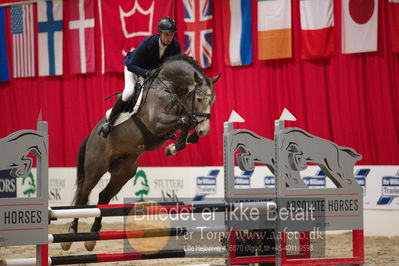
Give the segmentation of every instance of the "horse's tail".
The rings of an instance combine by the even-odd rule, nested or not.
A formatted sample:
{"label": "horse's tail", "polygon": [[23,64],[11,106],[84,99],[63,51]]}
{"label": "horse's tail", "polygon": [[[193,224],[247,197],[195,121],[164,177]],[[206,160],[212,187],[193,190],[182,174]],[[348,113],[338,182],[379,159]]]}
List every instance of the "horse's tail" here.
{"label": "horse's tail", "polygon": [[89,136],[89,134],[83,141],[81,144],[78,155],[77,162],[77,178],[76,183],[77,187],[73,203],[76,204],[77,199],[78,195],[80,195],[82,191],[81,192],[85,178],[85,172],[84,165],[86,149],[87,144]]}

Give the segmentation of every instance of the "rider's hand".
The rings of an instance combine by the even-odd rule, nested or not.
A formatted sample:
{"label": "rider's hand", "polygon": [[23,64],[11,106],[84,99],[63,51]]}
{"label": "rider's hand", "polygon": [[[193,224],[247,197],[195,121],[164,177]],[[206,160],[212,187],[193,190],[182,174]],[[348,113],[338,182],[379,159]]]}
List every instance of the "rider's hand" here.
{"label": "rider's hand", "polygon": [[145,73],[144,78],[145,79],[149,78],[152,74],[153,73],[153,69],[150,69]]}

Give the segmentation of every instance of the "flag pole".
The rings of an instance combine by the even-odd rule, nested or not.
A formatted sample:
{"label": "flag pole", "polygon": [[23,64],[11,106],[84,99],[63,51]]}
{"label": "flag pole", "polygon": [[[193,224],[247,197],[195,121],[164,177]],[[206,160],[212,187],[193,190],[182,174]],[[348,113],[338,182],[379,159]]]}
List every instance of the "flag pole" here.
{"label": "flag pole", "polygon": [[22,5],[36,3],[39,1],[37,0],[31,0],[29,1],[24,1],[16,2],[12,2],[1,4],[0,3],[0,7],[9,7],[18,5]]}

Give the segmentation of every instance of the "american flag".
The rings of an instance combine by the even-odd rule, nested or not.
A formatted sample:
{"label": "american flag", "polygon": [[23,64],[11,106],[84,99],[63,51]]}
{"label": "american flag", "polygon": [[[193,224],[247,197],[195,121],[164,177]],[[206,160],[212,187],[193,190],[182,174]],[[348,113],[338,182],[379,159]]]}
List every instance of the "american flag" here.
{"label": "american flag", "polygon": [[10,11],[11,15],[11,27],[12,39],[13,73],[13,78],[30,77],[35,76],[35,63],[34,59],[35,57],[34,50],[35,52],[34,37],[33,10],[33,6],[32,3],[27,5],[19,6],[13,6]]}
{"label": "american flag", "polygon": [[184,53],[195,58],[203,69],[211,65],[212,51],[212,38],[213,26],[211,4],[211,0],[183,0],[184,10],[184,20],[186,27],[184,34]]}

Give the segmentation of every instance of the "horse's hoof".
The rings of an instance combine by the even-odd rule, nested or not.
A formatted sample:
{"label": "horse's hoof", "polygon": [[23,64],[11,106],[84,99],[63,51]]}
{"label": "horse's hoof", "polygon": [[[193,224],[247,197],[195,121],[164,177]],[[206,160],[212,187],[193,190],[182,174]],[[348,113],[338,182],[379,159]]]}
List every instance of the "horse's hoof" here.
{"label": "horse's hoof", "polygon": [[62,242],[61,245],[62,250],[67,251],[71,248],[72,242]]}
{"label": "horse's hoof", "polygon": [[171,149],[166,148],[165,151],[165,156],[168,157],[169,157],[173,155],[171,151],[169,150]]}
{"label": "horse's hoof", "polygon": [[87,251],[92,251],[94,248],[96,244],[96,241],[86,241],[85,243],[85,247]]}
{"label": "horse's hoof", "polygon": [[171,144],[165,148],[165,156],[168,157],[175,155],[177,152],[176,148],[174,144]]}

